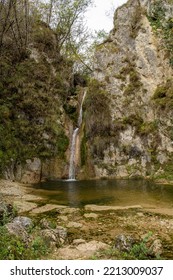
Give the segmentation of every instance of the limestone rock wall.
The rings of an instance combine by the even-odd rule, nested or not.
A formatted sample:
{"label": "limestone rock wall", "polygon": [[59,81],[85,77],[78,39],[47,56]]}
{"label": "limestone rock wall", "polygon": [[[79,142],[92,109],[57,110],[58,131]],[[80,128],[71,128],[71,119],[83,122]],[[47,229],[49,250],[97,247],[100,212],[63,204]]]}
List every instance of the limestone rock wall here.
{"label": "limestone rock wall", "polygon": [[[172,119],[173,111],[171,107],[166,107],[160,93],[160,99],[156,99],[156,92],[163,88],[168,82],[169,97],[171,100],[173,69],[170,64],[170,54],[167,49],[162,34],[161,25],[165,31],[168,23],[173,17],[173,4],[169,1],[130,0],[117,10],[114,17],[114,27],[106,41],[98,46],[95,55],[94,74],[94,78],[100,83],[100,87],[106,92],[109,99],[109,109],[111,117],[111,132],[113,136],[111,141],[104,148],[104,155],[102,159],[93,156],[93,163],[96,177],[106,177],[161,176],[165,174],[165,166],[172,168],[173,149],[172,134]],[[157,19],[155,13],[163,10],[163,24]],[[88,136],[90,154],[92,154],[92,141]],[[115,136],[118,140],[115,145],[114,140]],[[157,22],[156,26],[152,26]]]}

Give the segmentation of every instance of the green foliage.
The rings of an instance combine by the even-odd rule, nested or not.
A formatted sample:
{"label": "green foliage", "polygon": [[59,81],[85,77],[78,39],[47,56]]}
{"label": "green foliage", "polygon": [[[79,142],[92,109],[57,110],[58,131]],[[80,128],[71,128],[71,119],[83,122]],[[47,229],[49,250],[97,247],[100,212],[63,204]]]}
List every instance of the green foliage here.
{"label": "green foliage", "polygon": [[171,181],[173,181],[173,164],[171,159],[164,165],[159,166],[159,168],[161,167],[163,171],[161,174],[155,176],[155,179],[165,179]]}
{"label": "green foliage", "polygon": [[67,103],[65,103],[63,107],[67,115],[69,115],[70,119],[71,119],[73,120],[75,124],[77,124],[78,114],[77,109],[76,107],[71,105]]}
{"label": "green foliage", "polygon": [[[13,62],[5,57],[1,56],[0,67],[0,131],[1,135],[0,146],[0,170],[1,172],[5,166],[11,165],[12,162],[23,161],[28,158],[36,157],[45,158],[57,155],[63,157],[68,145],[68,138],[66,137],[61,123],[56,121],[60,118],[60,100],[64,100],[64,96],[61,96],[61,92],[65,92],[64,80],[67,74],[63,65],[63,71],[60,70],[62,66],[59,66],[59,72],[57,72],[56,76],[53,76],[50,64],[44,58],[44,56],[40,56],[39,63],[31,59],[25,59],[20,62]],[[57,95],[62,97],[57,98]]]}
{"label": "green foliage", "polygon": [[136,113],[135,115],[135,113],[130,115],[129,116],[124,118],[123,121],[123,123],[127,125],[127,124],[133,126],[137,128],[138,131],[143,123],[143,119],[139,116],[140,115]]}
{"label": "green foliage", "polygon": [[8,205],[6,211],[5,209],[1,218],[0,216],[0,226],[2,226],[9,222],[15,217],[17,216],[17,209],[13,204],[12,208],[10,208],[10,210]]}
{"label": "green foliage", "polygon": [[146,122],[142,123],[140,127],[139,132],[141,135],[146,135],[146,136],[150,134],[150,133],[154,134],[156,131],[158,127],[158,125],[157,121],[152,121],[154,122]]}
{"label": "green foliage", "polygon": [[150,259],[150,251],[147,245],[147,243],[152,235],[152,232],[149,232],[143,239],[140,243],[133,245],[132,249],[130,250],[130,254],[132,257],[132,258],[140,260],[145,260]]}
{"label": "green foliage", "polygon": [[105,91],[102,89],[102,85],[96,80],[92,80],[89,85],[87,97],[85,102],[86,114],[86,129],[87,137],[94,137],[98,135],[101,136],[109,136],[110,134],[110,118],[109,105],[109,101],[108,96],[107,96]]}
{"label": "green foliage", "polygon": [[5,226],[0,226],[0,260],[26,260],[39,259],[46,255],[49,251],[47,246],[43,240],[40,236],[36,236],[35,239],[26,244],[18,237],[9,234]]}
{"label": "green foliage", "polygon": [[123,117],[125,118],[118,123],[114,125],[118,128],[116,129],[123,130],[127,128],[127,124],[128,125],[135,127],[136,133],[141,136],[148,136],[150,133],[154,135],[157,134],[158,123],[157,121],[149,122],[144,122],[143,118],[142,118],[138,113],[132,114],[127,117]]}
{"label": "green foliage", "polygon": [[[162,38],[168,54],[170,62],[170,64],[173,68],[173,18],[169,17],[168,19],[166,11],[166,6],[164,6],[164,3],[160,0],[156,0],[151,6],[151,10],[149,15],[148,18],[150,22],[153,29],[158,36]],[[169,2],[170,5],[172,0],[167,2]]]}
{"label": "green foliage", "polygon": [[41,51],[48,52],[51,54],[51,52],[54,52],[56,45],[55,41],[56,39],[55,35],[52,31],[50,27],[45,23],[41,21],[36,21],[34,24],[32,32],[32,38],[34,42],[35,47]]}
{"label": "green foliage", "polygon": [[92,259],[96,260],[99,259],[106,259],[125,260],[141,260],[160,259],[160,256],[156,256],[154,257],[149,247],[150,241],[151,235],[152,237],[152,232],[148,232],[148,233],[141,241],[137,242],[132,246],[130,250],[126,252],[113,248],[106,250],[101,250],[94,255],[93,254]]}

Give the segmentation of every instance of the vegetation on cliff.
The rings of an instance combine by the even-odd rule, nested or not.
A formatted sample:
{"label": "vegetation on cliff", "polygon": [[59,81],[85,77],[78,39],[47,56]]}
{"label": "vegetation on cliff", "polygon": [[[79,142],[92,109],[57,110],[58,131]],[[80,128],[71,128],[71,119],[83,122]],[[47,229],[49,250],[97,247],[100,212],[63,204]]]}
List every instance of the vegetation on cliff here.
{"label": "vegetation on cliff", "polygon": [[[44,1],[0,1],[0,131],[1,135],[0,146],[0,172],[12,163],[23,162],[29,158],[38,157],[42,159],[49,158],[55,156],[63,158],[69,144],[69,140],[65,134],[63,118],[64,112],[64,108],[66,113],[70,110],[67,105],[68,98],[72,93],[74,86],[74,81],[73,73],[84,65],[80,62],[84,59],[80,54],[80,50],[85,43],[87,34],[83,28],[83,14],[91,2],[90,0],[64,1],[61,0],[44,3]],[[81,37],[77,41],[76,39],[79,33]]]}
{"label": "vegetation on cliff", "polygon": [[158,1],[154,1],[151,5],[150,14],[149,12],[148,18],[151,24],[154,31],[162,40],[162,48],[166,49],[168,57],[169,57],[170,64],[173,68],[173,18],[168,14],[169,6],[169,5],[173,4],[172,0],[161,1],[163,0],[156,0]]}

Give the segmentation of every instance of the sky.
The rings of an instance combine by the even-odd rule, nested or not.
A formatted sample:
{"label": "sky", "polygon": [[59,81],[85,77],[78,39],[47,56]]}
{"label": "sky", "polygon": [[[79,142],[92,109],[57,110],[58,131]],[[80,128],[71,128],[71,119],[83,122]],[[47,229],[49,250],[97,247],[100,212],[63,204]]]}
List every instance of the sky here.
{"label": "sky", "polygon": [[87,24],[90,29],[95,30],[101,30],[103,29],[108,32],[113,28],[113,10],[127,2],[127,0],[94,0],[94,7],[90,8],[86,15],[87,19]]}

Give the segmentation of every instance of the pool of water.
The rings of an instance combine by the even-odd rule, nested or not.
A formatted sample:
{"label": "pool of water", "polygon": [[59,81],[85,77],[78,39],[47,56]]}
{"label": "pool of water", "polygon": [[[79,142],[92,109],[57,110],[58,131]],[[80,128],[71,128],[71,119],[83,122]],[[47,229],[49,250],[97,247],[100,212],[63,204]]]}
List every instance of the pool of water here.
{"label": "pool of water", "polygon": [[169,185],[158,185],[151,181],[143,180],[87,180],[83,181],[53,181],[43,182],[37,185],[32,186],[32,190],[35,194],[40,196],[44,199],[50,203],[66,205],[73,207],[82,207],[87,204],[107,205],[122,206],[141,205],[142,207],[153,208],[168,208],[173,209],[173,186]]}

